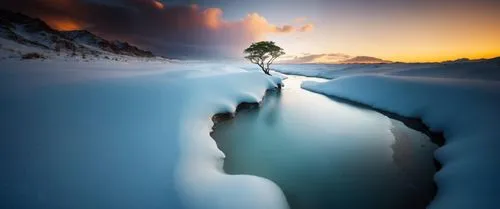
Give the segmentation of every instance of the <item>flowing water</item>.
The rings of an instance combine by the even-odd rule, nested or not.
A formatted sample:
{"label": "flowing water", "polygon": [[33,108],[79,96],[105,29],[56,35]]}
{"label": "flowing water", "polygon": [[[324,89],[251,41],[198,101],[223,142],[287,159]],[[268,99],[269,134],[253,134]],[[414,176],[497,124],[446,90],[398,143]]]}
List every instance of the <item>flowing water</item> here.
{"label": "flowing water", "polygon": [[433,152],[437,146],[431,143],[427,136],[377,112],[338,102],[327,97],[301,89],[299,84],[305,80],[321,80],[296,76],[290,76],[281,92],[272,92],[266,96],[260,108],[241,110],[234,119],[220,122],[212,135],[219,147],[226,155],[224,170],[230,174],[248,174],[267,178],[274,182],[284,191],[291,208],[310,209],[330,208],[341,209],[400,209],[423,208],[431,201],[435,194],[433,178],[436,169],[433,163]]}

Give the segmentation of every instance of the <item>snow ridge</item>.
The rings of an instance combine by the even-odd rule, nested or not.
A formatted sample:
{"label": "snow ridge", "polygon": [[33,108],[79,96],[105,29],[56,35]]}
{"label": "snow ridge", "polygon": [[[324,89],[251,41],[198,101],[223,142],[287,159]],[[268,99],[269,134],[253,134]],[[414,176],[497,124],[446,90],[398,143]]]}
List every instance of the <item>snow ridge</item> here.
{"label": "snow ridge", "polygon": [[[180,131],[181,151],[180,161],[177,170],[177,178],[178,186],[187,206],[191,208],[228,209],[233,208],[254,209],[265,208],[289,208],[282,190],[274,183],[269,180],[259,177],[247,175],[228,175],[223,172],[222,165],[225,155],[218,149],[216,144],[209,134],[214,124],[210,119],[214,114],[228,112],[234,113],[239,103],[253,103],[260,102],[268,89],[277,88],[281,83],[281,78],[267,76],[259,72],[242,72],[230,73],[226,75],[216,75],[196,77],[191,81],[194,89],[189,96],[190,100],[187,104],[186,111],[181,122],[182,126]],[[196,88],[203,86],[203,89]]]}

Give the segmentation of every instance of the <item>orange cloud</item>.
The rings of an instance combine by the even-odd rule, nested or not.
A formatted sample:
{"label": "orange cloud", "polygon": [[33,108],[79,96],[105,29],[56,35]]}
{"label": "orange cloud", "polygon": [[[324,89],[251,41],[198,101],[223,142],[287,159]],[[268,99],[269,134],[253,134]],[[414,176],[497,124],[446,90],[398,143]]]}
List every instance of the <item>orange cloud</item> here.
{"label": "orange cloud", "polygon": [[79,30],[83,28],[82,24],[70,19],[52,18],[44,18],[49,26],[54,29],[62,31],[64,31]]}
{"label": "orange cloud", "polygon": [[[296,31],[297,31],[294,26],[288,25],[278,26],[271,24],[262,16],[257,13],[251,13],[247,15],[247,16],[242,22],[248,30],[255,34],[259,35],[263,35],[267,33],[290,33]],[[309,27],[313,27],[311,26],[313,25],[309,26],[305,25],[307,26],[303,26],[300,28]]]}
{"label": "orange cloud", "polygon": [[217,8],[209,8],[203,11],[204,24],[209,28],[212,29],[216,29],[220,27],[223,23],[222,19],[221,19],[223,12],[221,9]]}
{"label": "orange cloud", "polygon": [[153,0],[152,3],[154,7],[161,10],[162,8],[163,10],[165,6],[164,5],[162,2],[155,0]]}
{"label": "orange cloud", "polygon": [[241,20],[233,21],[228,21],[223,19],[223,11],[219,8],[209,8],[202,10],[197,6],[191,6],[192,12],[190,19],[182,19],[182,25],[188,27],[198,27],[194,23],[198,22],[202,24],[202,27],[209,29],[220,35],[231,34],[243,37],[247,37],[246,41],[254,41],[263,38],[266,34],[273,33],[289,33],[299,31],[293,25],[285,25],[279,26],[269,23],[266,18],[257,13],[251,13]]}
{"label": "orange cloud", "polygon": [[302,32],[306,32],[310,31],[314,29],[314,25],[312,24],[307,24],[303,26],[298,29],[298,31]]}
{"label": "orange cloud", "polygon": [[281,27],[275,27],[275,32],[279,32],[286,33],[292,32],[296,29],[293,26],[289,25],[285,25]]}

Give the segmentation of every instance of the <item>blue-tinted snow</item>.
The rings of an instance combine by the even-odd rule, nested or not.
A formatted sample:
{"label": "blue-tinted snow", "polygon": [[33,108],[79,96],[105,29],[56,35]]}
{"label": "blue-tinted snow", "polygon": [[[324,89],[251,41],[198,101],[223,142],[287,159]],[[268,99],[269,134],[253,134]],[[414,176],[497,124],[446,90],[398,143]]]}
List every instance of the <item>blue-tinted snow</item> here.
{"label": "blue-tinted snow", "polygon": [[267,88],[276,87],[281,79],[220,64],[209,64],[197,63],[171,64],[163,62],[80,62],[59,60],[27,61],[4,60],[0,69],[0,124],[1,128],[0,153],[0,208],[100,208],[104,209],[115,208],[131,209],[158,208],[288,208],[280,189],[270,181],[252,176],[233,176],[224,174],[219,168],[222,155],[209,135],[211,125],[210,116],[220,111],[233,111],[240,101],[259,101]]}

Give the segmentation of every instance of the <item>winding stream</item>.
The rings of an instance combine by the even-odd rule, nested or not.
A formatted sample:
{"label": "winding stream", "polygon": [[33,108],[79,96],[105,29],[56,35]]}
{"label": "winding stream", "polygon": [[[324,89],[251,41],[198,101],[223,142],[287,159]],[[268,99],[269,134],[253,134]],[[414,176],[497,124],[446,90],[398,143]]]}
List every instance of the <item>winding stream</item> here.
{"label": "winding stream", "polygon": [[433,153],[437,146],[431,143],[427,136],[381,114],[371,110],[363,109],[333,100],[325,96],[306,91],[300,88],[300,83],[305,80],[321,80],[297,76],[289,76],[282,91],[274,91],[266,96],[260,108],[241,110],[234,119],[218,123],[212,135],[219,147],[226,155],[224,170],[230,174],[250,174],[273,180],[284,192],[292,209],[312,209],[329,208],[344,209],[402,209],[425,208],[435,195],[436,190],[433,183],[433,176],[436,170],[433,161]]}

